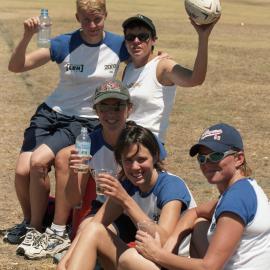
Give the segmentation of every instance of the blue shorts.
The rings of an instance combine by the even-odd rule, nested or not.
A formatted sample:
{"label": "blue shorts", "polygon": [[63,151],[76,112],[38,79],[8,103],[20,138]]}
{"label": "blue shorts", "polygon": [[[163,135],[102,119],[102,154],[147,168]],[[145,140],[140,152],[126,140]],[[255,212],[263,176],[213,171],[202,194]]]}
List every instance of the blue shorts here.
{"label": "blue shorts", "polygon": [[30,122],[30,126],[25,130],[24,135],[24,139],[23,144],[21,150],[23,152],[32,152],[38,147],[42,144],[46,144],[53,152],[56,155],[59,150],[75,143],[76,138],[80,133],[82,125],[83,126],[87,127],[89,132],[91,132],[99,122],[98,118],[93,118],[93,119],[74,116],[68,116],[58,113],[50,108],[43,102],[37,109],[35,113],[32,117]]}

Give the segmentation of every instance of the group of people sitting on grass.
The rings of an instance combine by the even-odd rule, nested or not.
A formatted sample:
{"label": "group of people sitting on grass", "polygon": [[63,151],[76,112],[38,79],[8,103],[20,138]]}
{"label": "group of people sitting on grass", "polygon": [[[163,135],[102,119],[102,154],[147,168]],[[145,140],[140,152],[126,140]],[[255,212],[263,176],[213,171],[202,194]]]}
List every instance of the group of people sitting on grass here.
{"label": "group of people sitting on grass", "polygon": [[[190,156],[196,156],[202,173],[210,184],[216,185],[220,195],[217,199],[198,206],[184,180],[166,170],[164,166],[165,152],[165,136],[176,92],[176,86],[191,87],[202,84],[206,75],[209,36],[216,22],[208,25],[197,25],[190,20],[199,37],[198,50],[193,69],[187,69],[165,55],[158,56],[153,53],[157,35],[156,29],[152,19],[140,14],[128,18],[122,24],[124,36],[105,31],[103,26],[107,16],[106,0],[77,0],[76,20],[81,24],[78,30],[52,38],[50,48],[42,48],[26,54],[27,47],[39,26],[39,18],[31,17],[24,22],[24,34],[10,58],[9,71],[22,72],[42,66],[51,60],[56,62],[60,70],[60,80],[55,90],[38,108],[25,132],[22,148],[17,162],[15,178],[15,188],[24,216],[23,222],[9,229],[3,240],[18,245],[16,253],[30,259],[35,259],[62,254],[57,269],[95,269],[97,262],[104,269],[185,269],[227,269],[253,269],[268,270],[270,266],[270,217],[270,206],[268,198],[252,177],[246,161],[241,134],[231,125],[220,123],[211,126],[204,131],[196,144],[190,148]],[[100,173],[99,180],[104,195],[93,195],[89,200],[89,213],[82,221],[71,243],[67,227],[71,209],[85,202],[85,195],[94,189],[93,171],[105,168],[113,173]],[[82,126],[87,127],[91,141],[88,173],[77,172],[77,165],[85,162],[79,154],[74,144]],[[47,208],[50,191],[49,172],[53,165],[55,169],[56,188],[55,193],[55,210],[52,224],[44,229],[43,220]],[[121,61],[127,62],[121,82],[115,79]],[[138,226],[142,222],[151,226],[153,233]]]}

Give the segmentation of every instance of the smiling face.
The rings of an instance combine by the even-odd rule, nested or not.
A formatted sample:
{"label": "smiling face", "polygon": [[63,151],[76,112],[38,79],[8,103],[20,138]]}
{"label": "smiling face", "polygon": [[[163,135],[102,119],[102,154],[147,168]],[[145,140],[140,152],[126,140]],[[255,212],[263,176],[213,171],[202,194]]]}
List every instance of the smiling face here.
{"label": "smiling face", "polygon": [[102,101],[95,105],[97,115],[99,116],[99,119],[105,133],[106,132],[112,132],[116,131],[120,132],[125,126],[127,117],[128,117],[130,112],[131,112],[132,105],[126,101],[118,99],[114,99],[112,98],[110,99],[106,99]]}
{"label": "smiling face", "polygon": [[154,185],[157,179],[158,175],[157,171],[154,167],[154,159],[148,149],[141,144],[133,144],[126,148],[123,152],[121,156],[121,162],[126,176],[134,185],[139,187],[141,191],[145,192],[149,191]]}
{"label": "smiling face", "polygon": [[107,14],[102,12],[94,11],[81,10],[77,12],[76,17],[78,21],[81,25],[82,30],[81,35],[82,33],[82,37],[87,43],[94,44],[95,44],[99,42],[103,39],[103,35],[104,25]]}
{"label": "smiling face", "polygon": [[[228,155],[220,161],[216,163],[207,161],[206,163],[200,165],[201,170],[204,175],[210,184],[216,184],[220,191],[224,191],[230,185],[243,176],[239,168],[244,161],[244,156],[242,152],[238,152],[237,154]],[[200,146],[199,150],[199,154],[206,155],[214,151],[204,146]]]}
{"label": "smiling face", "polygon": [[[150,56],[152,52],[152,47],[155,43],[155,39],[152,38],[151,33],[147,28],[140,26],[142,27],[127,28],[125,32],[125,37],[131,36],[135,36],[137,37],[133,40],[127,40],[125,41],[127,49],[133,61],[137,59],[142,59],[146,58]],[[140,34],[149,34],[149,39],[145,40],[147,41],[141,40],[139,38]]]}

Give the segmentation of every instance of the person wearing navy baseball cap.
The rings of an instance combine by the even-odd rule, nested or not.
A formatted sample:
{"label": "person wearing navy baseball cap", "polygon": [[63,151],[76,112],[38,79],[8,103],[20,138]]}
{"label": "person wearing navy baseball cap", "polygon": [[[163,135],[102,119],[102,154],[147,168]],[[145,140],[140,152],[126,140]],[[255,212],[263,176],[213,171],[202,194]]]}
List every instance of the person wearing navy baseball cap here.
{"label": "person wearing navy baseball cap", "polygon": [[243,142],[240,133],[233,127],[227,124],[221,123],[212,126],[205,130],[201,136],[197,144],[193,145],[190,150],[190,156],[194,156],[198,153],[199,149],[200,146],[204,146],[216,152],[225,152],[229,150],[243,150]]}
{"label": "person wearing navy baseball cap", "polygon": [[[132,248],[119,257],[121,269],[157,270],[163,267],[169,270],[176,269],[188,270],[211,269],[236,270],[243,269],[251,269],[270,270],[270,247],[269,243],[270,235],[270,203],[265,193],[255,180],[249,176],[251,172],[246,163],[242,138],[238,130],[228,124],[220,123],[206,129],[200,137],[198,142],[190,148],[190,156],[197,156],[201,171],[210,184],[215,184],[220,194],[218,199],[209,201],[187,211],[185,215],[181,218],[165,244],[163,248],[158,240],[157,234],[154,238],[139,230],[136,236],[136,254]],[[190,257],[185,257],[169,252],[177,249],[187,231],[192,231],[192,239],[190,247]],[[134,267],[125,267],[133,257]]]}
{"label": "person wearing navy baseball cap", "polygon": [[[230,155],[234,155],[237,153],[244,152],[243,140],[238,130],[232,126],[224,123],[219,123],[210,127],[205,130],[200,137],[198,143],[194,144],[190,149],[189,153],[192,157],[198,154],[197,157],[199,164],[204,164],[208,162],[217,163],[226,157]],[[246,176],[250,175],[252,172],[247,163],[245,156],[243,155],[244,159],[241,165],[241,169]],[[206,155],[200,153],[201,149],[208,149],[207,152],[211,152]]]}

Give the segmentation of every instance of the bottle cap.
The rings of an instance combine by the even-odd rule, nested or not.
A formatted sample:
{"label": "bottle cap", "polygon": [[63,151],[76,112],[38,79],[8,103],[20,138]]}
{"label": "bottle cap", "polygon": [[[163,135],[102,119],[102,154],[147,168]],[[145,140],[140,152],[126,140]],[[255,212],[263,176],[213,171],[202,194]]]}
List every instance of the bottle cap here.
{"label": "bottle cap", "polygon": [[41,14],[44,15],[48,15],[48,9],[41,9]]}

